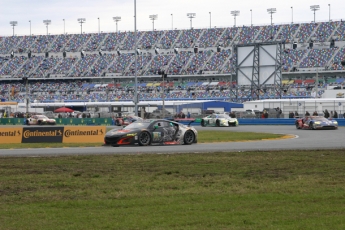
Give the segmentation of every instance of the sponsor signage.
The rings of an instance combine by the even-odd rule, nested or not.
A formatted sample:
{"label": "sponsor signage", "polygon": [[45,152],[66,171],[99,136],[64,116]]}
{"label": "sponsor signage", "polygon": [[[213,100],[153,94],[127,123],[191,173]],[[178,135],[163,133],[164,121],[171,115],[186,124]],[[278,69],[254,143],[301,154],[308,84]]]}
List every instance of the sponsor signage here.
{"label": "sponsor signage", "polygon": [[0,128],[0,143],[2,144],[17,143],[21,143],[22,139],[23,128]]}
{"label": "sponsor signage", "polygon": [[24,129],[23,127],[22,139],[22,143],[61,143],[63,137],[64,127],[25,127]]}
{"label": "sponsor signage", "polygon": [[103,143],[104,139],[104,136],[106,132],[106,127],[102,126],[98,126],[90,127],[89,126],[83,127],[85,126],[72,127],[68,126],[70,127],[64,127],[63,138],[63,143]]}

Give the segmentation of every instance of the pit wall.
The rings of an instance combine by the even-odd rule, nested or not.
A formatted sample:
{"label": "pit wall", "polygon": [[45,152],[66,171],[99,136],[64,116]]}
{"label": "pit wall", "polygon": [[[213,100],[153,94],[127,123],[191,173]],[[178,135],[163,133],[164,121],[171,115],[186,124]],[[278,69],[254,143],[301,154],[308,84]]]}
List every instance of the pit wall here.
{"label": "pit wall", "polygon": [[[110,118],[88,118],[84,119],[80,118],[60,118],[56,120],[56,126],[115,126],[114,121]],[[242,125],[295,125],[295,119],[283,118],[253,119],[244,119],[238,118],[239,124]],[[25,118],[0,118],[0,126],[9,125],[25,125]],[[184,124],[189,124],[191,119],[174,119],[177,121]],[[345,119],[341,118],[337,119],[339,126],[345,126]],[[199,126],[201,119],[197,118],[191,125],[195,126]]]}

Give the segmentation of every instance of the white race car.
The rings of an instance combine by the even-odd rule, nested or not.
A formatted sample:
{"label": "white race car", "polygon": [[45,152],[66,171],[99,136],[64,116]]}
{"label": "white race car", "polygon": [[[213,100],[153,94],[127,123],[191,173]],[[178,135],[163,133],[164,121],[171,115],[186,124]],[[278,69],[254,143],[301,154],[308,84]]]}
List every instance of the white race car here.
{"label": "white race car", "polygon": [[225,126],[227,127],[232,126],[238,126],[239,123],[238,122],[237,118],[231,118],[229,115],[225,114],[213,114],[203,118],[201,121],[201,126],[205,127],[206,126],[214,126],[218,127]]}
{"label": "white race car", "polygon": [[56,124],[56,120],[55,119],[51,119],[44,115],[35,115],[31,116],[32,117],[26,119],[26,125],[54,125]]}

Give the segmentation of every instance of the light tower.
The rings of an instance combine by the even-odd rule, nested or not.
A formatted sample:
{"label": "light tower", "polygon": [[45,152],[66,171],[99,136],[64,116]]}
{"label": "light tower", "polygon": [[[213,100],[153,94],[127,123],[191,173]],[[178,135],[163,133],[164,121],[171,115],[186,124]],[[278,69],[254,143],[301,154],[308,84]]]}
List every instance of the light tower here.
{"label": "light tower", "polygon": [[190,18],[190,24],[191,30],[193,28],[192,25],[192,19],[196,17],[196,13],[187,13],[187,17]]}
{"label": "light tower", "polygon": [[18,22],[16,21],[10,21],[10,24],[13,28],[13,37],[15,33],[14,32],[14,27],[17,26]]}
{"label": "light tower", "polygon": [[120,16],[117,16],[113,17],[113,19],[116,23],[116,32],[118,32],[118,22],[121,21],[121,17]]}
{"label": "light tower", "polygon": [[231,15],[234,16],[234,27],[236,27],[236,16],[239,16],[240,15],[240,11],[236,10],[235,11],[231,11]]}
{"label": "light tower", "polygon": [[81,25],[81,35],[82,33],[82,24],[85,23],[86,19],[84,18],[79,18],[77,19],[78,21]]}
{"label": "light tower", "polygon": [[48,34],[48,27],[51,23],[51,20],[43,20],[43,22],[46,26],[47,32],[47,36]]}
{"label": "light tower", "polygon": [[270,8],[268,9],[267,10],[267,11],[270,15],[271,13],[271,25],[273,25],[273,21],[272,23],[273,19],[273,16],[272,16],[275,12],[276,14],[276,8]]}
{"label": "light tower", "polygon": [[320,9],[320,6],[318,5],[314,5],[310,6],[311,11],[314,11],[314,24],[315,22],[315,12]]}
{"label": "light tower", "polygon": [[149,15],[150,20],[152,20],[153,28],[153,32],[154,30],[154,20],[157,20],[158,18],[158,14],[153,14],[155,15]]}

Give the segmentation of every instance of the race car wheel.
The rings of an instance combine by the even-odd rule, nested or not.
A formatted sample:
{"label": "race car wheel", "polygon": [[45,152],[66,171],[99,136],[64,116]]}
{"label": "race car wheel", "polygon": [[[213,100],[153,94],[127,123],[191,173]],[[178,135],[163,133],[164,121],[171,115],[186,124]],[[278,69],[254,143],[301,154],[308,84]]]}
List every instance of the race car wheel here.
{"label": "race car wheel", "polygon": [[220,121],[218,119],[216,122],[216,126],[219,127],[220,127]]}
{"label": "race car wheel", "polygon": [[193,131],[189,130],[185,132],[184,139],[184,144],[187,145],[191,145],[195,140],[195,136]]}
{"label": "race car wheel", "polygon": [[118,120],[115,120],[115,124],[116,126],[120,126],[120,124]]}
{"label": "race car wheel", "polygon": [[140,146],[148,146],[150,144],[151,140],[151,136],[149,132],[143,131],[145,132],[141,132],[138,137],[138,142]]}
{"label": "race car wheel", "polygon": [[314,130],[315,130],[315,127],[313,123],[311,122],[309,125],[309,129]]}
{"label": "race car wheel", "polygon": [[201,126],[203,127],[207,126],[205,124],[205,121],[203,120],[201,120]]}
{"label": "race car wheel", "polygon": [[30,125],[28,120],[26,120],[26,125],[30,126],[28,125]]}
{"label": "race car wheel", "polygon": [[40,121],[39,120],[37,124],[39,125],[42,125],[42,122]]}
{"label": "race car wheel", "polygon": [[300,129],[299,123],[297,122],[295,123],[296,129]]}

